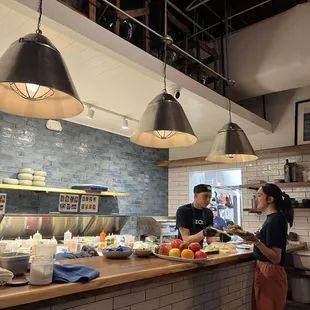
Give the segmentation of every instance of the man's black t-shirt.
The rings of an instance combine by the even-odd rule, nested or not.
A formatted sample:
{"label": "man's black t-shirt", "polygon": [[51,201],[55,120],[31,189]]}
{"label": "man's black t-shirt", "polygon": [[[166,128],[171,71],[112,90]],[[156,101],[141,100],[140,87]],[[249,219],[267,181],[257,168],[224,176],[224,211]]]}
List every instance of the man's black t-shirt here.
{"label": "man's black t-shirt", "polygon": [[[286,249],[288,225],[284,215],[281,213],[274,213],[269,215],[268,214],[266,220],[260,229],[256,234],[257,238],[269,248],[278,248],[282,249],[282,253],[281,258],[280,265],[284,264]],[[254,247],[254,256],[257,260],[265,262],[272,262],[263,255],[257,247]]]}
{"label": "man's black t-shirt", "polygon": [[[190,236],[198,233],[202,230],[208,226],[213,226],[213,214],[211,210],[206,208],[202,209],[193,208],[193,204],[188,204],[178,208],[176,215],[176,226],[178,229],[182,227],[190,230]],[[182,239],[181,235],[179,230],[178,239]],[[199,243],[202,245],[203,243],[203,238]]]}

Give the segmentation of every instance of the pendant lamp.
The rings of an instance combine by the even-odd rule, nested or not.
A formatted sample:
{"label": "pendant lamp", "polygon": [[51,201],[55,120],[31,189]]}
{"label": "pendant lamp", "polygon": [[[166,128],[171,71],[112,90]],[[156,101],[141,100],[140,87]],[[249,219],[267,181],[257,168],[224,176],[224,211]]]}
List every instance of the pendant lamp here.
{"label": "pendant lamp", "polygon": [[166,55],[167,45],[170,45],[174,42],[170,36],[164,36],[164,88],[163,92],[155,97],[148,105],[139,123],[137,133],[133,135],[130,139],[133,143],[146,147],[159,148],[169,148],[189,146],[197,142],[197,139],[182,107],[178,101],[171,95],[167,93],[166,80]]}
{"label": "pendant lamp", "polygon": [[236,124],[231,121],[231,102],[229,99],[229,123],[223,126],[221,130],[217,134],[214,141],[207,158],[206,159],[207,161],[221,163],[230,163],[247,162],[257,160],[257,156],[248,139],[243,130]]}
{"label": "pendant lamp", "polygon": [[42,0],[39,0],[39,15],[36,32],[27,35],[12,43],[0,58],[0,110],[4,112],[26,117],[55,119],[72,117],[80,114],[83,110],[83,105],[80,100],[65,63],[60,53],[47,37],[42,35],[41,27],[42,7]]}

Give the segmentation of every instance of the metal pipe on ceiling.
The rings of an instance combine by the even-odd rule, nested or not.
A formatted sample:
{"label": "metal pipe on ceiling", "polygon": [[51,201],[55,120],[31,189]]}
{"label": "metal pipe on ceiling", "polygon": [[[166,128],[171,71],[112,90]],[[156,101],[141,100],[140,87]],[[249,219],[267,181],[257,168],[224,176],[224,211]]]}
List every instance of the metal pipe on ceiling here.
{"label": "metal pipe on ceiling", "polygon": [[[176,50],[182,54],[187,56],[189,58],[202,66],[206,69],[211,73],[213,74],[224,81],[228,82],[228,80],[223,76],[212,69],[182,49],[176,45],[175,44],[171,44],[175,51]],[[126,12],[122,10],[107,0],[100,0],[106,3],[118,11],[126,16],[130,19],[134,21],[138,24],[147,29],[152,33],[157,36],[163,39],[163,36],[147,26]]]}
{"label": "metal pipe on ceiling", "polygon": [[172,3],[168,0],[167,3],[180,14],[191,22],[198,28],[202,31],[200,32],[205,32],[210,38],[214,40],[215,39],[211,34],[206,31],[208,30],[203,30],[203,27],[202,27],[191,18],[185,14],[185,13]]}
{"label": "metal pipe on ceiling", "polygon": [[194,1],[186,8],[186,12],[187,10],[188,12],[193,10],[206,3],[210,1],[211,0],[203,0],[202,2],[195,4],[197,5],[192,6],[195,1]]}
{"label": "metal pipe on ceiling", "polygon": [[[260,3],[244,10],[233,15],[228,17],[228,20],[230,20],[235,17],[247,12],[263,5],[272,1],[273,0],[267,0],[265,1]],[[188,39],[189,39],[198,35],[205,31],[206,31],[214,27],[219,25],[226,20],[222,20],[222,21],[216,23],[212,25],[205,28],[189,37]]]}

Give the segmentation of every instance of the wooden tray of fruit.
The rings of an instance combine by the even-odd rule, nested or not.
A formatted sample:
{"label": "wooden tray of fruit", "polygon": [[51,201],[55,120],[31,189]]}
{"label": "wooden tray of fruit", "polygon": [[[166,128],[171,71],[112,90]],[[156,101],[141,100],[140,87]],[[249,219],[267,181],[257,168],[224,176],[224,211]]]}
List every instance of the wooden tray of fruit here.
{"label": "wooden tray of fruit", "polygon": [[200,244],[196,242],[188,244],[178,239],[176,239],[171,242],[171,244],[167,243],[161,244],[158,249],[159,250],[154,252],[154,255],[159,258],[172,261],[192,263],[205,263],[207,260],[207,254],[201,250]]}

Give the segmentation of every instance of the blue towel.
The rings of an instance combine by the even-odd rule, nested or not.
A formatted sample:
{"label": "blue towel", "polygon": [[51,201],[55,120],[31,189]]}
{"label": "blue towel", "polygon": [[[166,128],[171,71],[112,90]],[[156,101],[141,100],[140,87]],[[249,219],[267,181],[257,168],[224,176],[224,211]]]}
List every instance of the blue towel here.
{"label": "blue towel", "polygon": [[73,259],[80,258],[91,257],[92,255],[86,252],[78,252],[74,253],[59,253],[54,255],[55,260],[60,260]]}
{"label": "blue towel", "polygon": [[85,283],[90,281],[98,277],[100,274],[98,271],[92,268],[86,266],[80,265],[64,264],[66,265],[54,265],[53,274],[53,281],[51,282],[62,283],[73,283],[78,282]]}
{"label": "blue towel", "polygon": [[129,252],[133,250],[129,247],[118,246],[117,248],[106,248],[102,251],[109,252]]}

